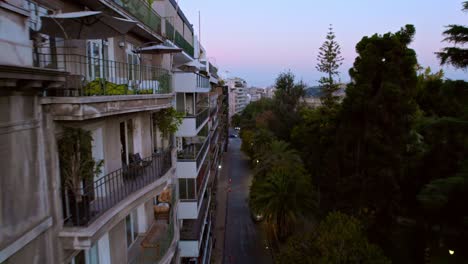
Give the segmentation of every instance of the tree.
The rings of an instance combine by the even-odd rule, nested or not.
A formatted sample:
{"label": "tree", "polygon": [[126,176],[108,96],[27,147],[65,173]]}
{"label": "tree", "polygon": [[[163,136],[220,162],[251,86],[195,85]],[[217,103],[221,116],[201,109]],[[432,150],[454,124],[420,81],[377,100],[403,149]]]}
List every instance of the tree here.
{"label": "tree", "polygon": [[360,222],[355,218],[339,212],[332,212],[319,225],[317,229],[311,234],[304,234],[291,238],[285,248],[281,250],[278,260],[279,263],[316,263],[339,264],[343,263],[352,264],[384,264],[391,263],[384,255],[381,249],[367,241],[363,228]]}
{"label": "tree", "polygon": [[332,25],[330,25],[329,30],[326,37],[326,40],[319,49],[319,53],[317,57],[318,63],[316,67],[318,71],[326,74],[326,77],[321,77],[319,81],[321,89],[321,100],[324,105],[331,107],[337,103],[337,98],[334,94],[339,88],[333,76],[338,76],[338,69],[342,64],[343,59],[341,55],[341,49],[339,45],[335,40],[335,35],[333,31]]}
{"label": "tree", "polygon": [[240,125],[241,120],[241,116],[238,114],[234,114],[231,118],[231,125],[234,127],[239,127]]}
{"label": "tree", "polygon": [[314,207],[314,198],[308,175],[304,175],[304,169],[300,166],[285,166],[277,165],[267,174],[266,178],[255,178],[250,190],[250,205],[252,209],[263,214],[266,220],[274,225],[274,228],[277,239],[281,240],[287,237],[290,232],[291,224],[295,222],[300,215],[307,215],[311,213]]}
{"label": "tree", "polygon": [[406,163],[407,147],[410,142],[410,136],[417,111],[415,99],[417,81],[416,68],[417,63],[415,51],[407,47],[415,35],[415,28],[411,25],[407,25],[398,32],[381,35],[376,34],[370,37],[365,37],[357,44],[356,49],[358,55],[350,72],[352,80],[346,91],[346,96],[342,104],[336,145],[337,153],[330,170],[338,180],[336,202],[338,207],[353,213],[361,209],[367,209],[371,212],[375,212],[376,218],[373,226],[380,231],[384,231],[378,225],[388,225],[392,223],[400,204],[400,183],[405,181],[404,167]]}
{"label": "tree", "polygon": [[[445,36],[444,41],[455,44],[453,47],[446,47],[442,49],[442,51],[436,53],[441,62],[442,65],[446,64],[450,64],[456,68],[465,69],[468,65],[468,49],[463,47],[468,41],[468,27],[460,25],[455,25],[454,24],[447,26],[448,29],[443,32],[444,36]],[[468,0],[463,3],[463,10],[468,12]]]}
{"label": "tree", "polygon": [[289,71],[280,74],[277,78],[275,86],[276,90],[274,98],[274,106],[273,110],[276,121],[272,123],[272,130],[276,137],[282,140],[289,141],[292,128],[300,122],[300,117],[298,111],[300,103],[300,99],[304,97],[305,93],[305,84],[301,82],[295,83],[295,75]]}
{"label": "tree", "polygon": [[275,140],[270,144],[268,149],[255,157],[255,161],[256,165],[254,172],[255,177],[261,178],[265,176],[275,167],[286,167],[293,166],[302,167],[302,162],[296,150],[292,149],[288,143],[284,141]]}

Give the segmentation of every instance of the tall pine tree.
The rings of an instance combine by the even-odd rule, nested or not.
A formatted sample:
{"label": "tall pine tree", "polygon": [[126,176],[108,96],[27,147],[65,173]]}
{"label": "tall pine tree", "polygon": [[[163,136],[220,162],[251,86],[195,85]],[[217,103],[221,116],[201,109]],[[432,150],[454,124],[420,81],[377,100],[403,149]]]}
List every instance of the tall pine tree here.
{"label": "tall pine tree", "polygon": [[[445,37],[444,41],[455,44],[451,47],[447,47],[443,48],[441,52],[436,53],[440,60],[442,65],[445,64],[450,64],[457,68],[464,69],[468,67],[468,49],[463,47],[464,45],[468,43],[468,27],[461,25],[452,25],[447,26],[447,30],[442,33]],[[463,11],[468,11],[468,0],[463,3]]]}
{"label": "tall pine tree", "polygon": [[325,42],[322,45],[319,50],[319,53],[317,59],[318,63],[316,69],[321,72],[327,75],[325,77],[321,77],[319,81],[321,90],[321,99],[322,103],[326,106],[332,106],[337,103],[337,98],[334,94],[339,88],[337,83],[333,77],[338,76],[338,68],[341,66],[343,59],[341,55],[341,49],[339,45],[335,39],[335,35],[333,31],[332,25],[330,25],[329,31],[327,34]]}

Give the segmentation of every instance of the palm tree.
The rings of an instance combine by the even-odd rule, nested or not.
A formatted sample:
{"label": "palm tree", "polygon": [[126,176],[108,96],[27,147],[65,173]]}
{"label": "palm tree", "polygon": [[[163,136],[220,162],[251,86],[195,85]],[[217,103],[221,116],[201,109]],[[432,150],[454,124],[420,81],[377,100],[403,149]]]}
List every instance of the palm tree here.
{"label": "palm tree", "polygon": [[254,162],[257,163],[254,171],[255,177],[263,177],[267,175],[271,171],[273,167],[281,167],[293,165],[303,165],[299,155],[297,151],[291,148],[289,144],[283,141],[274,140],[266,150],[259,153],[255,158]]}
{"label": "palm tree", "polygon": [[270,148],[270,146],[274,139],[274,137],[273,133],[268,130],[264,129],[259,129],[254,133],[253,138],[253,151],[254,149],[253,157],[253,161],[257,161],[256,160],[261,158],[264,154],[268,152]]}
{"label": "palm tree", "polygon": [[289,233],[290,224],[294,223],[299,216],[303,215],[307,215],[311,213],[315,207],[315,201],[310,181],[310,177],[304,174],[302,166],[276,166],[267,174],[266,178],[254,179],[253,183],[250,190],[250,205],[253,210],[262,213],[267,221],[274,225],[275,236],[277,240],[286,238]]}

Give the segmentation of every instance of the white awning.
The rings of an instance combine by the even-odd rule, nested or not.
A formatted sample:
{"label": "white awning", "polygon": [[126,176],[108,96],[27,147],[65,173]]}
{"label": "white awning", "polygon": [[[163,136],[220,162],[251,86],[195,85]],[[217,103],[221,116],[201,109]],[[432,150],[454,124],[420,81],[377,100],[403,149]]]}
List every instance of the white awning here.
{"label": "white awning", "polygon": [[66,39],[100,39],[112,37],[125,34],[133,28],[137,24],[136,21],[115,17],[105,14],[100,11],[81,11],[79,12],[61,13],[61,14],[42,16],[41,18],[42,26],[39,32],[54,37],[58,37]]}
{"label": "white awning", "polygon": [[142,48],[135,50],[136,53],[147,54],[161,54],[178,53],[182,52],[182,49],[175,47],[171,47],[160,44],[156,45],[154,45]]}

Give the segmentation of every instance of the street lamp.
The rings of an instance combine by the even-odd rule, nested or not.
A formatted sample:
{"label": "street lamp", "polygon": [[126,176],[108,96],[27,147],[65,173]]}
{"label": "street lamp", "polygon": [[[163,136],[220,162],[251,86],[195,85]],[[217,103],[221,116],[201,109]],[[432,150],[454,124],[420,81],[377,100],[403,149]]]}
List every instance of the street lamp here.
{"label": "street lamp", "polygon": [[221,163],[219,166],[218,164],[218,169],[221,169],[222,167]]}
{"label": "street lamp", "polygon": [[456,252],[455,251],[450,249],[449,250],[449,254],[452,255]]}

